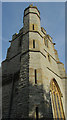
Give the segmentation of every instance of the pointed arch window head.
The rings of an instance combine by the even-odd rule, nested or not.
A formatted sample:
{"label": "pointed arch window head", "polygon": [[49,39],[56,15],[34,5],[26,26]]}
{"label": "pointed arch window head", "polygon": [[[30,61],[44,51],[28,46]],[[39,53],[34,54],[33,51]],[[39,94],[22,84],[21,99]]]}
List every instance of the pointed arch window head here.
{"label": "pointed arch window head", "polygon": [[51,83],[50,84],[51,100],[52,104],[53,108],[52,106],[54,112],[52,113],[54,113],[54,117],[58,119],[59,120],[61,119],[59,118],[64,119],[65,119],[65,117],[63,107],[61,98],[62,96],[60,95],[62,95],[58,84],[55,79],[52,79]]}

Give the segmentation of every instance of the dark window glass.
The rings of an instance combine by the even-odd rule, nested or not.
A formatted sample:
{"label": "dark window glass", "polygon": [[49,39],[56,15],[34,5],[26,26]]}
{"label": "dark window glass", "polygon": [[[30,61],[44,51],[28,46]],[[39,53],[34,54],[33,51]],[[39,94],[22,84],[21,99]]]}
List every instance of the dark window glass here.
{"label": "dark window glass", "polygon": [[35,84],[37,84],[37,74],[35,69]]}
{"label": "dark window glass", "polygon": [[33,40],[33,48],[35,48],[35,40]]}
{"label": "dark window glass", "polygon": [[33,31],[34,29],[34,23],[33,25]]}
{"label": "dark window glass", "polygon": [[38,120],[38,107],[36,107],[36,120]]}

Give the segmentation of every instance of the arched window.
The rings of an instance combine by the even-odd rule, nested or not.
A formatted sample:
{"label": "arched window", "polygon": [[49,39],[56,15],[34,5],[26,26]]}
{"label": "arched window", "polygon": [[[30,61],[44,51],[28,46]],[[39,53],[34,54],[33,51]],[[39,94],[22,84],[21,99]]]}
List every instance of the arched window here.
{"label": "arched window", "polygon": [[60,120],[61,117],[61,120],[65,120],[64,112],[63,109],[62,100],[61,99],[62,95],[59,87],[55,79],[53,79],[50,84],[51,98],[52,105],[54,116],[54,118],[58,118],[56,119]]}

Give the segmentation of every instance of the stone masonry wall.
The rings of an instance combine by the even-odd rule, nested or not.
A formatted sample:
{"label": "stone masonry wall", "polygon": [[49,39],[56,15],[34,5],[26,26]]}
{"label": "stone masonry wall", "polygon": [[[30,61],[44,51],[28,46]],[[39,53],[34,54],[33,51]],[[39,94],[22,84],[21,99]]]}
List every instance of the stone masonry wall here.
{"label": "stone masonry wall", "polygon": [[[17,35],[15,33],[12,38],[12,42],[10,47],[8,50],[7,57],[5,61],[3,63],[3,78],[2,85],[3,83],[3,88],[2,92],[3,96],[2,101],[3,99],[3,114],[2,112],[3,118],[9,118],[7,117],[14,118],[36,118],[36,107],[38,107],[38,112],[39,118],[53,118],[53,114],[54,110],[52,107],[50,92],[50,84],[52,79],[54,78],[58,84],[59,87],[61,91],[63,98],[62,96],[63,110],[65,106],[65,102],[64,89],[65,83],[62,81],[65,79],[61,79],[61,74],[64,75],[64,68],[62,64],[58,65],[59,60],[58,58],[58,54],[54,53],[56,52],[54,46],[53,41],[52,43],[52,38],[50,37],[43,28],[41,29],[40,22],[40,14],[37,8],[38,7],[33,7],[32,5],[25,9],[24,13],[23,24],[24,24],[23,27],[22,32]],[[45,40],[48,40],[48,48],[45,44]],[[35,69],[36,71],[36,75],[37,83],[35,83]],[[33,48],[33,40],[35,40],[35,48]],[[34,24],[34,28],[33,30],[33,26]],[[20,39],[20,35],[21,33],[21,37]],[[45,33],[43,32],[44,31],[45,31]],[[21,38],[21,42],[20,40]],[[62,71],[61,69],[62,67]]]}

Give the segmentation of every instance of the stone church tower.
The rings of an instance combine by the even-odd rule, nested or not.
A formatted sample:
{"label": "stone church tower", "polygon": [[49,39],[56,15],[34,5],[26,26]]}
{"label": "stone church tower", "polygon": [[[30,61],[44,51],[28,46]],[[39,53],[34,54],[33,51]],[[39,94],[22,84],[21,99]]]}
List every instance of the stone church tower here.
{"label": "stone church tower", "polygon": [[10,47],[8,48],[6,60],[2,62],[2,64],[3,72],[2,70],[3,75],[3,79],[2,83],[3,87],[2,91],[3,95],[2,100],[3,104],[2,109],[2,114],[3,118],[27,118],[31,119],[30,118],[38,120],[38,118],[48,119],[51,118],[58,118],[58,120],[61,118],[65,119],[66,115],[65,110],[65,72],[63,63],[60,62],[58,56],[57,52],[54,47],[55,43],[52,42],[52,37],[46,33],[46,30],[42,27],[40,25],[40,13],[36,6],[31,5],[24,10],[23,24],[23,28],[19,30],[19,34],[15,33],[12,37],[11,43]]}

